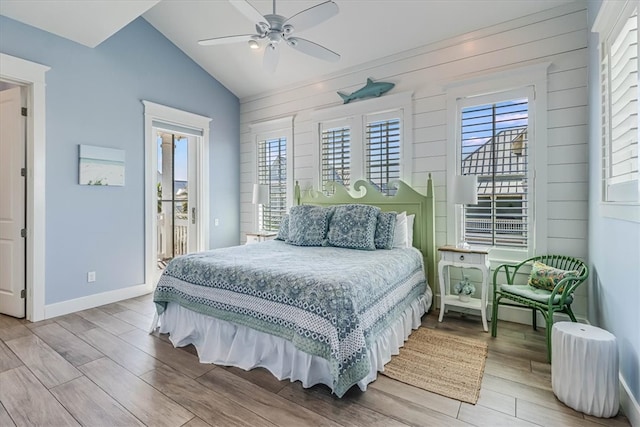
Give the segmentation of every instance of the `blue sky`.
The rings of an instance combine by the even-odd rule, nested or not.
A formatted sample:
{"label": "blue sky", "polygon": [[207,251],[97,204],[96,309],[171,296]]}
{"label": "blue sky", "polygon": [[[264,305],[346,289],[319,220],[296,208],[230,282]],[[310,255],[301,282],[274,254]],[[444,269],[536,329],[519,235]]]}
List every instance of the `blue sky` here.
{"label": "blue sky", "polygon": [[492,105],[496,106],[496,134],[505,129],[521,127],[528,125],[528,112],[527,99],[525,98],[491,104],[474,106],[467,107],[462,110],[462,154],[463,158],[474,152],[494,136],[493,133],[490,114]]}

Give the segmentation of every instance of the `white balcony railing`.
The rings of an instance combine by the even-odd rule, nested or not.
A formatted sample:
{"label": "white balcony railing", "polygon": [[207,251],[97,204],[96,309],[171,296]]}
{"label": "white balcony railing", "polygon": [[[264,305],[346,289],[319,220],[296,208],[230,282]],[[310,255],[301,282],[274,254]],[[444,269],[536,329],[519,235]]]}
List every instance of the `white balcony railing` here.
{"label": "white balcony railing", "polygon": [[[186,214],[176,214],[175,221],[173,228],[173,238],[168,238],[167,233],[171,233],[171,227],[166,222],[164,214],[160,213],[157,220],[157,244],[158,260],[166,260],[181,255],[186,254],[188,250],[188,218]],[[173,250],[171,250],[171,245],[173,245]]]}
{"label": "white balcony railing", "polygon": [[492,231],[492,221],[488,218],[467,218],[465,223],[466,231],[466,239],[470,244],[489,245],[494,245],[518,248],[524,248],[527,244],[527,227],[525,222],[520,219],[496,219],[495,224],[495,230]]}
{"label": "white balcony railing", "polygon": [[[523,220],[519,219],[496,219],[495,225],[496,232],[500,234],[522,234],[525,230],[525,224]],[[491,232],[492,222],[490,218],[467,218],[465,225],[467,232],[472,233],[476,232],[479,233],[487,233]]]}

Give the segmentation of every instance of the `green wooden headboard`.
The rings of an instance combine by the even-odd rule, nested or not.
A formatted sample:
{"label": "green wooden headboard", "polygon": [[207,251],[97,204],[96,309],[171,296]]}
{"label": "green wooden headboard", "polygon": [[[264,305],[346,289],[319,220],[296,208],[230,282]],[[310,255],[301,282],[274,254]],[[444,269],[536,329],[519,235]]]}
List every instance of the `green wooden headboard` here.
{"label": "green wooden headboard", "polygon": [[294,192],[294,204],[310,204],[322,206],[357,203],[378,206],[384,211],[408,212],[406,214],[415,214],[413,245],[422,252],[429,285],[434,293],[437,287],[436,276],[435,218],[435,204],[433,194],[433,183],[430,173],[427,182],[427,192],[426,196],[419,193],[402,181],[393,181],[389,184],[398,189],[394,196],[387,196],[381,193],[372,185],[365,181],[358,181],[353,185],[354,190],[361,193],[364,189],[364,195],[360,197],[353,197],[346,188],[340,184],[332,182],[328,184],[334,189],[334,194],[329,196],[312,189],[301,191],[297,181]]}

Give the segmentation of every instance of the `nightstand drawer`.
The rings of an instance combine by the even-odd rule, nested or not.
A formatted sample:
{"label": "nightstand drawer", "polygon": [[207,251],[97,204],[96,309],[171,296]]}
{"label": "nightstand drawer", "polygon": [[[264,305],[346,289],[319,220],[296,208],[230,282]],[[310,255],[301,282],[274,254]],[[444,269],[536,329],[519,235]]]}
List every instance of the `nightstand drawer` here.
{"label": "nightstand drawer", "polygon": [[273,232],[257,232],[255,233],[247,233],[246,236],[246,244],[249,244],[258,243],[266,241],[275,239],[277,237],[277,233]]}
{"label": "nightstand drawer", "polygon": [[247,234],[246,239],[246,244],[251,244],[258,243],[262,240],[260,240],[260,236],[253,234]]}
{"label": "nightstand drawer", "polygon": [[448,262],[455,263],[459,262],[461,263],[480,264],[484,264],[486,255],[485,254],[471,253],[467,253],[447,251],[440,251],[441,259]]}

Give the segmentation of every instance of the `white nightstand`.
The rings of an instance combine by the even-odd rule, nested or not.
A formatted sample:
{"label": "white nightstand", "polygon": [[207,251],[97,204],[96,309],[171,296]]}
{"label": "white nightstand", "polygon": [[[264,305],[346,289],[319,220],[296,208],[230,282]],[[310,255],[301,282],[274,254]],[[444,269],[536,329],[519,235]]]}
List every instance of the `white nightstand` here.
{"label": "white nightstand", "polygon": [[[443,317],[446,305],[478,310],[481,314],[484,331],[488,332],[487,319],[488,290],[490,270],[490,264],[488,256],[489,252],[486,248],[477,248],[463,249],[452,246],[445,246],[438,248],[441,258],[439,262],[438,267],[440,290],[440,307],[439,322],[442,322]],[[457,295],[450,295],[450,281],[449,266],[464,268],[473,268],[481,270],[482,274],[481,299],[471,298],[468,302],[464,302],[459,299]]]}
{"label": "white nightstand", "polygon": [[273,232],[254,232],[252,233],[247,233],[246,236],[246,244],[250,244],[263,242],[269,240],[274,240],[277,235],[277,233]]}

